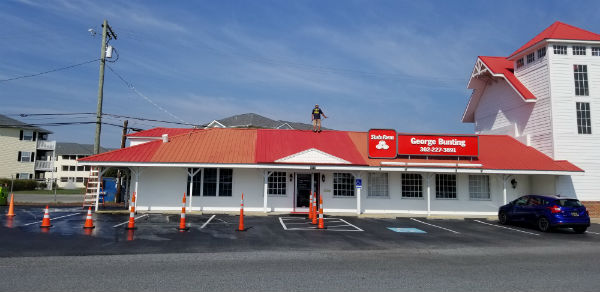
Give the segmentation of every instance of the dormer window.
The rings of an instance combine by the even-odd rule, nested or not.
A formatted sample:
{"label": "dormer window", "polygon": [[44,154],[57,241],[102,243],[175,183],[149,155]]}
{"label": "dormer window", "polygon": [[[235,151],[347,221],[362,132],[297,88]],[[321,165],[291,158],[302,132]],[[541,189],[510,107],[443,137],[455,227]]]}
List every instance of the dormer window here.
{"label": "dormer window", "polygon": [[573,46],[573,55],[586,55],[586,47],[584,46]]}
{"label": "dormer window", "polygon": [[556,55],[567,55],[567,46],[561,45],[554,45],[553,47],[555,56]]}
{"label": "dormer window", "polygon": [[524,66],[524,60],[525,59],[521,58],[517,60],[516,63],[516,67],[519,68],[520,68]]}
{"label": "dormer window", "polygon": [[592,47],[592,56],[600,56],[600,47]]}
{"label": "dormer window", "polygon": [[531,52],[533,53],[528,54],[527,57],[527,62],[528,64],[534,62],[535,58],[535,53]]}
{"label": "dormer window", "polygon": [[538,59],[539,59],[545,56],[546,54],[546,47],[543,47],[537,50],[537,55]]}

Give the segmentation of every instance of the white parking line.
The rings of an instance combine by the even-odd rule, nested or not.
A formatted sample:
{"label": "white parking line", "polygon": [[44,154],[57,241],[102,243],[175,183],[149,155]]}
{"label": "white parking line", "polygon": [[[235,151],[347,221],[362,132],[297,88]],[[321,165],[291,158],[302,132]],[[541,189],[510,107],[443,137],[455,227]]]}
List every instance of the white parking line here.
{"label": "white parking line", "polygon": [[212,215],[200,228],[201,229],[205,228],[213,218],[215,218],[216,215]]}
{"label": "white parking line", "polygon": [[422,221],[414,218],[411,218],[409,219],[426,225],[428,225],[434,227],[451,232],[456,234],[460,234],[461,233],[450,229],[439,226],[425,222]]}
{"label": "white parking line", "polygon": [[476,222],[483,224],[500,228],[502,228],[519,232],[534,235],[539,236],[540,234],[529,232],[517,229],[507,227],[493,224],[488,223],[477,220],[473,220]]}
{"label": "white parking line", "polygon": [[[55,220],[68,217],[80,214],[82,213],[74,213],[72,214],[71,214],[63,216],[52,218],[49,219],[54,220]],[[25,224],[22,226],[26,226],[38,223],[40,223],[43,221],[39,220],[41,221],[37,221]]]}
{"label": "white parking line", "polygon": [[358,231],[365,231],[360,228],[352,224],[351,224],[348,222],[342,219],[340,219],[338,220],[342,221],[347,224],[353,227]]}
{"label": "white parking line", "polygon": [[[113,228],[115,228],[119,226],[123,225],[129,222],[130,221],[126,221],[122,223],[120,223],[118,224],[113,226]],[[136,217],[135,216],[134,221],[141,218],[148,216],[148,214],[145,214],[138,217]]]}
{"label": "white parking line", "polygon": [[282,217],[279,217],[279,220],[284,230],[288,230],[287,226],[284,224],[283,219]]}
{"label": "white parking line", "polygon": [[595,234],[596,235],[600,235],[600,233],[593,232],[589,231],[586,231],[586,233]]}

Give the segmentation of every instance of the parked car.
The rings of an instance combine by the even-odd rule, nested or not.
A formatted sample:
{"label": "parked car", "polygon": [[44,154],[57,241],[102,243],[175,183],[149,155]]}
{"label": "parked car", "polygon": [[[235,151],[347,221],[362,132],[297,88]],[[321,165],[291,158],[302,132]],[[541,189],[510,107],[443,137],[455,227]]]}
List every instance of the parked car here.
{"label": "parked car", "polygon": [[548,232],[555,228],[571,228],[577,233],[584,233],[590,225],[590,220],[589,213],[581,202],[576,199],[557,196],[527,195],[519,198],[499,208],[498,215],[500,224],[507,224],[520,222],[535,225],[541,232]]}

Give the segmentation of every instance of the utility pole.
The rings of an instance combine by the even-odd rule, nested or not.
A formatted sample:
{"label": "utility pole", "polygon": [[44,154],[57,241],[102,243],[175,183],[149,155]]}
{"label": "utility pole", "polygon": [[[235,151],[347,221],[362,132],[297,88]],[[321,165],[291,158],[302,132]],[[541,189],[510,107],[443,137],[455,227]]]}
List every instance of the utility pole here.
{"label": "utility pole", "polygon": [[[117,203],[121,202],[120,201],[122,190],[122,174],[120,168],[117,172],[117,188],[116,192],[115,201]],[[128,120],[123,121],[123,128],[121,140],[121,145],[120,149],[125,148],[127,130],[128,128]]]}
{"label": "utility pole", "polygon": [[109,41],[112,38],[117,39],[117,37],[108,24],[107,20],[105,19],[102,26],[102,40],[101,47],[100,70],[99,75],[98,98],[97,108],[96,125],[95,137],[94,150],[94,154],[99,154],[100,150],[100,140],[101,130],[102,112],[103,96],[104,74],[106,58],[106,53],[107,37]]}

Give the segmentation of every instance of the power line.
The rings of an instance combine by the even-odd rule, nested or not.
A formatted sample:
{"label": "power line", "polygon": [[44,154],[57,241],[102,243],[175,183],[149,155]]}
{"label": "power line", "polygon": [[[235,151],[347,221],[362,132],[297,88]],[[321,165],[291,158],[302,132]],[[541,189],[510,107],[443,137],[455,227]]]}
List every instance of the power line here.
{"label": "power line", "polygon": [[157,104],[148,97],[140,92],[134,87],[132,83],[131,83],[126,80],[109,65],[107,64],[108,67],[110,71],[114,73],[125,85],[135,93],[160,110],[166,113],[172,117],[176,119],[185,124],[189,124],[177,116],[171,113]]}
{"label": "power line", "polygon": [[[122,115],[117,114],[103,113],[102,116],[125,119],[130,119],[144,121],[181,125],[201,127],[207,126],[203,124],[202,125],[189,123],[154,119],[147,118]],[[13,116],[26,117],[24,118],[31,117],[39,117],[41,119],[52,119],[55,117],[69,116],[80,115],[95,115],[96,113],[89,112],[89,113],[82,112],[80,113],[26,113],[10,114],[6,114],[6,116]],[[70,117],[73,118],[87,118],[85,117]],[[45,118],[41,118],[42,117],[47,117]]]}
{"label": "power line", "polygon": [[94,62],[98,61],[100,59],[93,59],[95,60],[91,60],[84,62],[59,68],[53,69],[51,70],[38,73],[29,75],[25,75],[7,79],[0,79],[0,82],[6,82],[20,79],[34,77],[46,74],[64,70],[69,69],[83,65]]}

